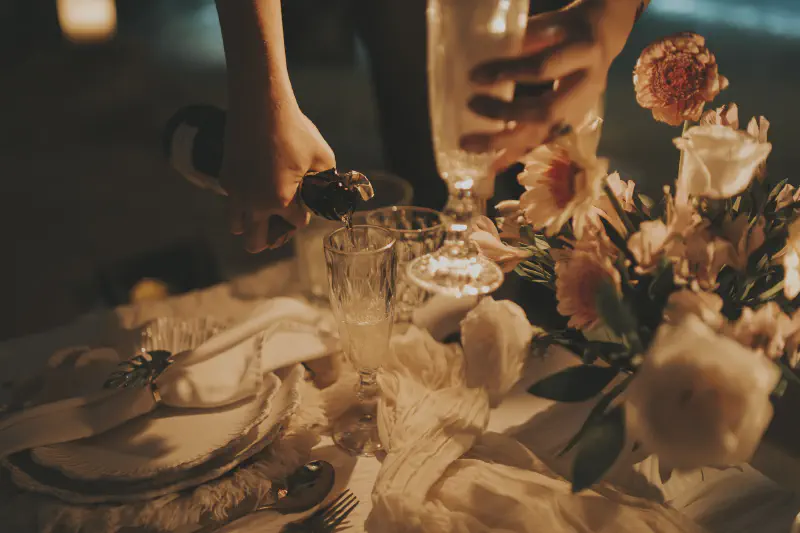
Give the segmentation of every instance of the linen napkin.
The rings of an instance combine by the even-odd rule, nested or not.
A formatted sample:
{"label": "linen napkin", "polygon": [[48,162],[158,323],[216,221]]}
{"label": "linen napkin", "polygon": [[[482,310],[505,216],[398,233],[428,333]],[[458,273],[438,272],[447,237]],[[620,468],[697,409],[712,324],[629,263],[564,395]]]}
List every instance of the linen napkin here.
{"label": "linen napkin", "polygon": [[573,496],[568,482],[554,474],[522,445],[506,436],[486,432],[490,410],[519,378],[534,330],[519,307],[509,302],[498,302],[488,298],[481,301],[461,323],[463,349],[436,343],[424,332],[413,329],[394,342],[394,359],[381,377],[382,395],[378,418],[381,440],[387,452],[373,492],[373,510],[367,521],[365,530],[376,533],[447,532],[527,532],[572,533],[577,532],[639,533],[643,531],[658,533],[696,533],[702,530],[676,512],[650,502],[625,496],[605,486]]}
{"label": "linen napkin", "polygon": [[[337,350],[337,344],[320,311],[304,302],[290,298],[274,298],[255,310],[248,318],[213,337],[195,349],[174,356],[174,362],[156,380],[158,396],[149,387],[105,390],[99,383],[96,390],[85,395],[60,399],[29,408],[0,419],[0,458],[27,449],[85,438],[102,433],[152,411],[160,403],[174,407],[198,409],[210,409],[234,404],[259,393],[263,385],[264,376],[270,372],[300,362],[326,356]],[[296,326],[308,328],[304,335],[293,336],[291,331],[282,333],[289,336],[282,339],[272,339],[268,347],[263,346],[263,332],[288,321]],[[318,331],[320,335],[308,335],[308,330]]]}

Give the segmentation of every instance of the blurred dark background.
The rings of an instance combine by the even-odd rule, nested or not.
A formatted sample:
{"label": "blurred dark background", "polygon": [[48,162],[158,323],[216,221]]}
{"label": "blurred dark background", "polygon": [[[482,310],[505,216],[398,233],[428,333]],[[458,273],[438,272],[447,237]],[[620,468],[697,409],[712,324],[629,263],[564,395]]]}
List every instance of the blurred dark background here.
{"label": "blurred dark background", "polygon": [[[59,325],[82,313],[125,301],[127,286],[140,277],[151,276],[176,280],[171,290],[182,291],[246,273],[290,252],[292,248],[252,257],[226,231],[223,201],[188,185],[166,166],[159,147],[164,122],[181,106],[200,101],[225,105],[224,59],[214,0],[96,0],[115,7],[116,31],[86,43],[67,0],[0,0],[0,170],[4,186],[0,198],[0,288],[0,340]],[[676,31],[691,30],[705,35],[731,85],[716,103],[738,102],[743,122],[753,115],[765,115],[772,123],[769,139],[775,144],[770,161],[770,176],[792,178],[800,163],[800,151],[795,147],[800,129],[800,110],[795,99],[800,92],[800,3],[796,0],[652,0],[652,5],[640,22],[610,76],[602,152],[611,158],[614,167],[652,193],[674,177],[678,156],[670,141],[679,131],[654,121],[635,103],[630,75],[639,52],[649,41]],[[318,126],[336,152],[340,167],[376,170],[384,165],[375,103],[367,61],[343,2],[328,0],[292,0],[284,3],[287,45],[293,84],[303,110]],[[410,31],[403,38],[417,40],[419,34]],[[95,12],[99,20],[113,12]]]}

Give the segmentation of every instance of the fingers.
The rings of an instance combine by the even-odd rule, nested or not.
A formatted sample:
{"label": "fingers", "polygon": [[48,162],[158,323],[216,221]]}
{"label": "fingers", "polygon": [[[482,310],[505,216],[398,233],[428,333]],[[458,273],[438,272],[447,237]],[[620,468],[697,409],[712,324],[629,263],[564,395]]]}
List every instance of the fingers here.
{"label": "fingers", "polygon": [[265,211],[251,212],[243,217],[243,232],[245,243],[245,249],[251,253],[259,253],[267,249],[273,249],[285,245],[291,238],[297,229],[306,226],[310,220],[310,214],[297,203],[293,202],[289,207],[276,211]]}
{"label": "fingers", "polygon": [[470,74],[471,81],[479,85],[491,85],[502,82],[512,81],[528,84],[537,84],[562,78],[574,72],[588,67],[596,63],[600,58],[599,50],[594,43],[586,42],[569,42],[553,47],[549,47],[534,54],[521,57],[491,61],[477,66]]}
{"label": "fingers", "polygon": [[259,253],[267,249],[271,249],[279,247],[287,243],[296,230],[296,227],[280,215],[272,214],[265,218],[260,216],[252,217],[247,224],[244,234],[245,242],[245,249],[251,253]]}
{"label": "fingers", "polygon": [[602,93],[604,84],[590,78],[587,72],[580,71],[560,80],[553,92],[543,97],[524,97],[508,102],[488,97],[477,97],[470,102],[470,108],[482,115],[497,119],[515,123],[512,127],[496,133],[477,133],[464,136],[461,141],[461,146],[464,150],[476,153],[506,151],[501,157],[503,163],[525,154],[562,131],[565,126],[580,123],[582,119],[594,106]]}

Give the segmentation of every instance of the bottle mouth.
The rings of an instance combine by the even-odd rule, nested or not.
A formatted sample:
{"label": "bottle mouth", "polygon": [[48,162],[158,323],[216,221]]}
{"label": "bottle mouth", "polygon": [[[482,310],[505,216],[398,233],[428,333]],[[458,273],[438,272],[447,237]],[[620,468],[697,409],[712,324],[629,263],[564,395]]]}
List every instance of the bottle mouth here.
{"label": "bottle mouth", "polygon": [[367,201],[373,198],[375,194],[373,186],[367,177],[363,174],[357,171],[348,171],[340,175],[345,188],[357,191],[363,201]]}

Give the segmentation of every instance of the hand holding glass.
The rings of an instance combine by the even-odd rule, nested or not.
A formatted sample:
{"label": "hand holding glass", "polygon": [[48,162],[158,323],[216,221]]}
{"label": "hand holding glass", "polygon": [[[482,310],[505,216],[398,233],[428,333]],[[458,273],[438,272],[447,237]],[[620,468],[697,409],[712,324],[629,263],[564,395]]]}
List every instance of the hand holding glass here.
{"label": "hand holding glass", "polygon": [[[530,0],[429,0],[427,9],[429,94],[433,140],[438,170],[450,189],[449,215],[450,221],[446,242],[440,250],[409,263],[408,273],[413,282],[430,291],[458,296],[487,294],[497,289],[503,280],[503,273],[497,265],[480,255],[469,239],[472,221],[476,211],[474,191],[491,178],[490,171],[497,153],[469,153],[460,147],[461,137],[468,133],[498,131],[506,126],[501,122],[481,117],[469,110],[468,101],[475,91],[469,80],[470,70],[484,60],[519,54],[526,29]],[[502,83],[482,92],[510,101],[514,90],[514,83]]]}

